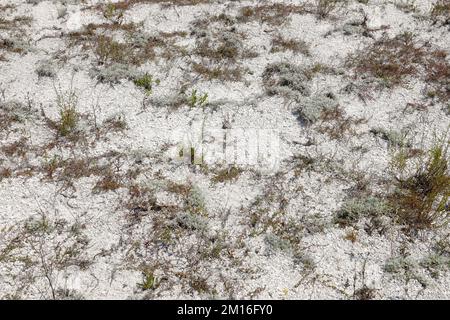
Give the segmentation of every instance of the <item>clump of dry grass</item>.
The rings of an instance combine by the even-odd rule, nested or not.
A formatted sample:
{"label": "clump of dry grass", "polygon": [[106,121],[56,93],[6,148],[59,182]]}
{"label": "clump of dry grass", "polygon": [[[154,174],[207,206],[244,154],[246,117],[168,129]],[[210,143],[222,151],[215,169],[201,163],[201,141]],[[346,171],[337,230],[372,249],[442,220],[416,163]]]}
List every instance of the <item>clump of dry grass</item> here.
{"label": "clump of dry grass", "polygon": [[[69,33],[68,37],[70,46],[81,46],[81,50],[92,52],[95,56],[99,65],[103,65],[108,68],[114,65],[130,65],[139,66],[148,61],[152,61],[158,58],[163,58],[169,60],[185,54],[183,48],[175,44],[178,37],[185,37],[187,33],[178,32],[167,33],[163,32],[158,35],[151,35],[147,34],[140,29],[140,25],[132,23],[103,23],[101,24],[89,24],[81,31]],[[119,41],[114,37],[118,34],[124,35],[123,40]]]}
{"label": "clump of dry grass", "polygon": [[450,219],[449,197],[450,195],[450,177],[448,168],[449,160],[448,149],[449,145],[449,141],[443,141],[433,146],[429,152],[428,157],[419,163],[416,168],[414,173],[406,178],[401,176],[396,176],[396,190],[389,199],[392,205],[395,209],[396,215],[400,223],[406,224],[409,230],[414,230],[430,228],[441,226],[449,223]]}
{"label": "clump of dry grass", "polygon": [[220,170],[212,177],[211,181],[215,183],[222,183],[227,181],[231,181],[237,179],[242,172],[242,169],[232,166],[234,167],[227,168]]}
{"label": "clump of dry grass", "polygon": [[24,137],[23,137],[18,140],[9,144],[3,145],[0,149],[6,156],[11,157],[16,156],[20,157],[24,157],[27,153],[29,151],[30,147],[28,143],[28,139]]}
{"label": "clump of dry grass", "polygon": [[137,184],[133,184],[128,187],[129,195],[129,199],[126,204],[126,208],[133,214],[135,219],[139,217],[141,213],[146,212],[153,210],[158,211],[158,208],[156,204],[156,199],[153,190],[146,186],[142,186]]}
{"label": "clump of dry grass", "polygon": [[3,167],[1,168],[0,169],[0,182],[4,179],[6,179],[12,177],[13,173],[11,169],[12,168]]}
{"label": "clump of dry grass", "polygon": [[[450,95],[448,75],[450,74],[450,64],[446,61],[447,54],[445,51],[433,48],[428,44],[419,43],[411,33],[403,33],[393,38],[389,38],[385,36],[380,39],[356,54],[350,56],[347,60],[346,65],[352,69],[356,78],[362,79],[370,77],[363,89],[366,90],[386,87],[390,88],[404,84],[412,77],[417,77],[426,81],[431,88],[435,91],[435,95],[444,101],[448,99]],[[377,81],[370,80],[371,78]]]}
{"label": "clump of dry grass", "polygon": [[217,79],[227,81],[241,81],[243,74],[243,68],[238,66],[234,67],[230,67],[225,65],[221,66],[214,65],[210,66],[198,63],[193,63],[192,67],[194,72],[198,74],[207,80],[213,80]]}
{"label": "clump of dry grass", "polygon": [[94,192],[102,192],[113,191],[118,189],[123,186],[120,175],[119,175],[115,173],[110,169],[106,169],[102,174],[101,178],[98,180],[93,189]]}
{"label": "clump of dry grass", "polygon": [[368,75],[380,80],[386,86],[391,87],[402,84],[408,76],[416,75],[427,53],[426,49],[422,46],[417,46],[413,39],[413,35],[408,33],[395,37],[391,39],[384,37],[362,51],[355,56],[351,56],[347,62],[352,67],[357,76],[361,76]]}
{"label": "clump of dry grass", "polygon": [[0,30],[11,30],[16,31],[24,26],[31,26],[31,22],[33,21],[32,17],[26,16],[17,16],[12,19],[7,19],[0,17]]}
{"label": "clump of dry grass", "polygon": [[443,50],[437,50],[432,53],[430,59],[428,59],[426,66],[426,76],[425,80],[429,85],[428,96],[436,96],[440,100],[444,102],[450,102],[450,65],[447,59],[448,53]]}
{"label": "clump of dry grass", "polygon": [[222,39],[217,47],[217,44],[212,44],[210,40],[206,39],[200,42],[197,46],[195,53],[203,57],[216,61],[224,61],[222,60],[236,61],[239,55],[239,49],[236,45],[236,41],[231,41],[228,39]]}
{"label": "clump of dry grass", "polygon": [[409,152],[402,148],[393,158],[391,163],[392,179],[381,181],[381,185],[385,188],[384,192],[375,194],[366,187],[351,194],[338,211],[333,221],[343,227],[354,225],[363,218],[370,220],[365,222],[365,229],[370,235],[375,229],[380,233],[384,233],[389,223],[398,223],[408,235],[414,235],[420,230],[437,228],[445,226],[450,222],[450,205],[449,201],[450,191],[449,158],[448,152],[449,140],[438,141],[426,154],[419,154],[412,149],[406,148]]}
{"label": "clump of dry grass", "polygon": [[138,25],[131,23],[123,24],[125,23],[102,23],[98,24],[90,23],[88,25],[84,26],[82,30],[70,32],[67,36],[70,41],[70,46],[79,45],[83,45],[83,49],[87,49],[91,47],[90,44],[95,41],[97,37],[107,32],[121,31],[129,34],[137,31]]}
{"label": "clump of dry grass", "polygon": [[[26,39],[25,31],[25,27],[30,27],[32,22],[32,17],[26,16],[16,16],[10,19],[5,18],[0,16],[0,57],[0,61],[7,61],[6,55],[2,51],[6,52],[15,53],[22,53],[27,50],[28,46]],[[5,10],[11,8],[5,5]],[[4,10],[0,10],[0,15],[4,12]]]}
{"label": "clump of dry grass", "polygon": [[272,53],[277,52],[287,51],[291,51],[295,53],[300,53],[309,56],[310,54],[309,50],[309,46],[304,41],[292,39],[287,39],[281,36],[282,35],[278,35],[272,39],[271,44],[272,46],[271,51]]}
{"label": "clump of dry grass", "polygon": [[19,116],[16,112],[19,106],[17,103],[13,102],[3,102],[5,103],[0,103],[0,132],[6,131],[7,130],[15,123],[19,123],[21,120]]}
{"label": "clump of dry grass", "polygon": [[40,172],[44,174],[46,179],[49,179],[55,181],[70,181],[84,177],[88,177],[92,175],[99,175],[103,170],[103,168],[97,164],[98,160],[97,158],[87,157],[83,157],[63,159],[63,158],[58,156],[54,156],[54,157],[45,161],[38,170]]}
{"label": "clump of dry grass", "polygon": [[120,132],[124,131],[129,128],[128,127],[127,121],[123,115],[119,114],[108,118],[103,122],[101,127],[100,129],[100,133],[116,132]]}
{"label": "clump of dry grass", "polygon": [[253,6],[246,6],[241,8],[239,14],[237,18],[239,22],[244,23],[253,21],[257,21],[261,23],[266,23],[272,25],[279,25],[287,22],[291,14],[302,14],[306,12],[304,5],[296,5],[280,3],[276,3],[272,4],[268,4]]}
{"label": "clump of dry grass", "polygon": [[356,118],[348,116],[345,116],[345,114],[341,107],[337,106],[336,107],[328,109],[323,110],[320,117],[321,122],[319,125],[318,130],[320,133],[328,135],[332,139],[341,139],[348,134],[355,134],[353,127],[366,122],[366,120],[362,118]]}
{"label": "clump of dry grass", "polygon": [[313,10],[316,15],[319,19],[323,19],[329,17],[331,13],[348,2],[347,0],[315,0],[314,7],[313,5],[314,10]]}
{"label": "clump of dry grass", "polygon": [[117,63],[127,63],[126,58],[130,56],[131,52],[129,52],[129,46],[123,43],[120,43],[112,39],[112,37],[101,35],[95,39],[94,50],[93,50],[100,64]]}
{"label": "clump of dry grass", "polygon": [[190,33],[196,37],[196,46],[192,52],[197,58],[192,64],[192,70],[207,80],[216,79],[226,81],[238,81],[245,70],[242,66],[242,59],[251,58],[257,55],[253,50],[245,47],[244,39],[246,38],[246,34],[238,31],[235,27],[236,19],[230,19],[226,15],[222,14],[217,16],[208,16],[205,18],[198,19],[191,24],[192,33]]}
{"label": "clump of dry grass", "polygon": [[90,7],[100,10],[106,14],[107,16],[119,12],[123,12],[129,9],[133,6],[139,4],[160,4],[164,6],[174,5],[179,6],[193,6],[204,3],[211,3],[211,0],[124,0],[113,3],[107,4],[99,4]]}
{"label": "clump of dry grass", "polygon": [[431,11],[430,13],[431,17],[435,23],[442,20],[443,24],[450,24],[450,1],[448,0],[438,0],[433,6]]}

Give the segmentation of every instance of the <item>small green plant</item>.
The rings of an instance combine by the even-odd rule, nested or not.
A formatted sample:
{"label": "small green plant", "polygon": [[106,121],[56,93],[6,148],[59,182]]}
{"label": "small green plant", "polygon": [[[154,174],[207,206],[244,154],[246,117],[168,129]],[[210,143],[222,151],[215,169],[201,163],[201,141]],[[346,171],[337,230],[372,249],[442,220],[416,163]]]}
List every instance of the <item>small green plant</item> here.
{"label": "small green plant", "polygon": [[158,286],[156,277],[154,275],[153,271],[149,270],[145,270],[144,272],[143,270],[143,278],[142,282],[137,285],[144,291],[151,290],[153,290],[157,288],[157,286]]}
{"label": "small green plant", "polygon": [[394,208],[400,222],[406,224],[409,228],[414,230],[445,225],[449,222],[450,215],[449,204],[448,200],[450,195],[450,176],[448,172],[448,150],[449,142],[445,139],[437,143],[429,150],[427,159],[421,159],[421,161],[416,167],[412,175],[405,177],[396,177],[396,185],[397,189],[391,197],[391,203]]}
{"label": "small green plant", "polygon": [[193,89],[195,90],[192,90],[191,94],[188,99],[188,103],[191,108],[198,107],[204,107],[207,103],[208,95],[207,93],[201,94],[198,93],[197,89]]}
{"label": "small green plant", "polygon": [[151,95],[152,93],[153,86],[154,84],[159,85],[161,80],[157,79],[153,79],[153,76],[147,73],[146,73],[140,77],[137,78],[133,81],[136,86],[144,89],[146,95]]}
{"label": "small green plant", "polygon": [[399,174],[403,175],[403,173],[406,169],[408,162],[409,157],[407,148],[400,148],[392,157],[390,161],[390,167],[394,169],[394,171],[398,172]]}
{"label": "small green plant", "polygon": [[76,108],[78,100],[76,93],[72,89],[69,92],[63,93],[57,91],[57,104],[59,111],[59,119],[57,123],[57,132],[62,136],[66,136],[70,134],[75,130],[79,120],[79,114]]}

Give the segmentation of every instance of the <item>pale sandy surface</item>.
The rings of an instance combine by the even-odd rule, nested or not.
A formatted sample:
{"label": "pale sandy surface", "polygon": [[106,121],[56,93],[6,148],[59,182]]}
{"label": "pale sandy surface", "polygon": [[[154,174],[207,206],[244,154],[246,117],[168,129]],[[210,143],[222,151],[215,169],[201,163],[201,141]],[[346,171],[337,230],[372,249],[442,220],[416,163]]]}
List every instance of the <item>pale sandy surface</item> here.
{"label": "pale sandy surface", "polygon": [[[402,231],[402,226],[389,220],[382,232],[369,232],[365,219],[344,228],[334,223],[334,217],[362,174],[374,193],[387,191],[390,177],[389,164],[396,150],[370,131],[375,127],[404,133],[411,146],[425,151],[449,125],[448,101],[437,100],[431,103],[424,92],[426,85],[419,75],[408,78],[405,84],[375,92],[372,98],[365,101],[346,87],[355,81],[345,63],[346,57],[383,36],[393,37],[409,30],[420,40],[449,53],[450,47],[449,25],[430,22],[429,15],[434,1],[415,1],[415,10],[404,10],[394,1],[369,0],[367,4],[352,1],[320,20],[313,12],[291,13],[280,24],[261,21],[208,22],[202,30],[193,22],[223,13],[236,17],[243,6],[255,5],[260,1],[214,1],[192,5],[144,3],[131,6],[123,13],[122,24],[139,23],[137,35],[159,37],[164,33],[185,32],[163,39],[176,53],[170,58],[158,47],[154,56],[135,67],[138,72],[147,72],[160,80],[149,97],[127,78],[113,84],[99,82],[93,76],[92,69],[104,67],[90,48],[91,42],[70,46],[70,34],[81,30],[90,23],[113,23],[115,17],[105,19],[103,1],[46,1],[0,0],[0,18],[31,17],[30,22],[0,29],[0,39],[23,41],[21,53],[0,49],[0,104],[12,106],[19,119],[0,131],[0,168],[11,172],[0,179],[0,298],[42,299],[61,298],[112,299],[238,298],[297,299],[353,299],[367,293],[371,299],[450,299],[449,227],[421,230],[412,236]],[[253,165],[233,165],[243,170],[231,181],[215,182],[218,171],[234,166],[217,161],[203,166],[176,162],[180,132],[219,131],[225,127],[266,130],[277,137],[274,160]],[[320,130],[321,123],[310,125],[299,122],[295,113],[298,100],[267,94],[261,77],[268,64],[283,62],[304,67],[319,63],[335,68],[335,72],[316,74],[306,82],[312,97],[331,92],[347,118],[357,119],[341,137],[334,138]],[[218,61],[224,67],[238,66],[244,71],[240,81],[206,80],[192,70],[192,62],[209,63],[195,52],[202,32],[214,40],[222,33],[238,34],[240,55],[236,62]],[[45,117],[58,121],[57,91],[65,95],[71,89],[77,95],[76,111],[82,115],[75,130],[85,137],[73,142],[58,136]],[[88,159],[77,170],[94,164],[104,165],[109,176],[119,184],[111,190],[98,190],[95,186],[105,176],[104,171],[73,177],[63,167],[71,160]],[[169,105],[182,86],[208,95],[207,105],[190,107],[186,102],[175,108]],[[289,51],[271,52],[272,40],[277,34],[306,43],[310,54]],[[365,12],[371,37],[356,32],[349,34],[343,31],[349,22],[361,20]],[[399,257],[412,263],[396,272],[386,272],[386,262]],[[38,76],[36,71],[42,60],[49,60],[55,73],[52,77]],[[425,267],[421,261],[438,253],[444,262],[435,269]],[[104,122],[114,116],[127,121],[124,130],[113,130]],[[26,151],[13,153],[4,148],[23,138]],[[123,31],[99,30],[121,42],[128,36]],[[144,291],[141,286],[146,275],[153,275],[157,285]],[[282,4],[310,4],[315,1],[277,1]],[[47,168],[52,163],[61,162],[50,178]],[[427,104],[424,110],[408,108],[408,104]],[[301,163],[299,155],[313,160],[309,166]],[[196,218],[194,227],[182,219]],[[436,253],[438,243],[445,247]],[[132,198],[137,187],[141,193]]]}

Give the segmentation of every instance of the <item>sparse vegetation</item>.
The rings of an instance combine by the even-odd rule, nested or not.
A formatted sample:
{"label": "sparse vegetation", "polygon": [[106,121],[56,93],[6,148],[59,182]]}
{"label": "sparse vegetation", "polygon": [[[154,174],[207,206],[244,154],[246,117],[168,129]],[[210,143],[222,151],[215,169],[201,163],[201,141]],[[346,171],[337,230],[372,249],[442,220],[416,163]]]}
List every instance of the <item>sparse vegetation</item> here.
{"label": "sparse vegetation", "polygon": [[18,4],[5,0],[0,8],[0,299],[281,299],[313,299],[326,297],[361,300],[378,299],[447,298],[447,279],[450,272],[448,133],[444,134],[450,111],[450,64],[448,46],[448,0],[435,0],[427,6],[416,1],[370,1],[324,0],[290,1],[127,0],[101,1],[59,0],[52,1],[28,0]]}
{"label": "sparse vegetation", "polygon": [[389,216],[394,211],[390,203],[383,199],[378,197],[369,196],[365,197],[347,199],[337,213],[334,221],[342,226],[347,226],[352,224],[356,222],[361,218],[365,217],[368,218],[378,218],[384,216]]}
{"label": "sparse vegetation", "polygon": [[56,124],[57,133],[62,136],[66,136],[74,132],[77,126],[80,117],[77,108],[78,98],[75,92],[71,90],[67,92],[57,92],[57,105],[59,114],[59,118]]}
{"label": "sparse vegetation", "polygon": [[193,63],[193,70],[205,79],[209,80],[213,80],[218,79],[216,80],[235,81],[240,81],[242,78],[242,68],[238,67],[229,67],[223,66],[225,67],[214,66],[212,67],[197,63]]}
{"label": "sparse vegetation", "polygon": [[336,111],[338,107],[338,103],[335,97],[331,92],[327,94],[319,95],[313,97],[309,97],[302,99],[299,103],[299,107],[295,114],[297,114],[300,120],[307,123],[311,123],[315,122],[325,115],[331,111]]}
{"label": "sparse vegetation", "polygon": [[215,175],[211,180],[212,182],[217,183],[221,183],[234,180],[237,179],[242,172],[243,171],[239,168],[232,166],[233,167],[226,168],[218,171]]}
{"label": "sparse vegetation", "polygon": [[267,66],[263,74],[263,82],[267,92],[270,95],[280,95],[289,97],[308,96],[310,95],[310,91],[307,78],[304,74],[302,68],[288,63],[278,63],[274,64],[271,64]]}
{"label": "sparse vegetation", "polygon": [[328,17],[332,12],[341,6],[346,4],[349,1],[345,0],[315,0],[315,5],[314,9],[315,13],[319,19],[323,19]]}
{"label": "sparse vegetation", "polygon": [[98,60],[99,64],[105,64],[120,63],[124,64],[128,62],[127,59],[131,56],[130,47],[124,43],[117,42],[113,38],[108,36],[101,35],[94,39],[94,45],[95,47],[94,52]]}
{"label": "sparse vegetation", "polygon": [[434,4],[431,10],[431,16],[435,23],[436,22],[441,21],[443,25],[448,25],[450,22],[450,1],[448,0],[439,0],[434,3]]}
{"label": "sparse vegetation", "polygon": [[409,229],[413,230],[436,227],[448,224],[450,216],[449,205],[448,201],[450,194],[450,178],[448,170],[448,141],[444,140],[433,146],[425,157],[421,157],[421,161],[416,166],[413,173],[410,175],[402,170],[396,177],[396,189],[390,200],[391,204],[394,208],[399,222],[406,224]]}
{"label": "sparse vegetation", "polygon": [[245,6],[240,9],[240,13],[237,18],[239,22],[246,23],[252,21],[257,21],[261,23],[266,23],[272,25],[279,25],[284,23],[288,21],[291,14],[300,14],[305,13],[305,7],[301,5],[297,5],[278,3],[270,4],[255,6]]}
{"label": "sparse vegetation", "polygon": [[145,74],[137,78],[133,81],[136,86],[142,88],[145,92],[146,95],[150,95],[152,94],[152,90],[154,85],[159,85],[160,81],[159,79],[153,79],[153,78],[150,74],[146,73]]}
{"label": "sparse vegetation", "polygon": [[308,45],[303,41],[296,40],[294,39],[287,39],[282,37],[281,35],[278,35],[272,39],[272,45],[271,52],[290,51],[291,51],[295,53],[300,53],[309,56],[310,54]]}
{"label": "sparse vegetation", "polygon": [[374,135],[379,136],[379,137],[387,142],[389,147],[397,147],[402,148],[411,146],[406,136],[406,133],[393,130],[386,130],[382,128],[374,128],[370,130]]}
{"label": "sparse vegetation", "polygon": [[207,93],[199,94],[197,90],[198,89],[193,89],[188,99],[188,104],[191,108],[200,107],[204,107],[207,103],[208,95]]}
{"label": "sparse vegetation", "polygon": [[136,70],[128,65],[115,63],[107,67],[99,69],[95,68],[90,71],[90,75],[94,78],[101,82],[114,84],[119,82],[123,79],[131,80],[136,78],[137,74]]}
{"label": "sparse vegetation", "polygon": [[139,283],[138,286],[144,291],[148,290],[152,290],[156,289],[157,285],[157,281],[155,277],[153,272],[150,270],[145,270],[143,273],[143,278],[142,283]]}
{"label": "sparse vegetation", "polygon": [[446,60],[447,52],[438,49],[434,49],[417,41],[412,33],[407,32],[399,35],[393,38],[388,38],[385,36],[371,45],[356,54],[349,57],[346,64],[353,69],[356,78],[361,78],[368,76],[372,77],[378,85],[370,84],[366,83],[362,90],[367,90],[369,86],[381,88],[392,88],[396,86],[404,85],[409,78],[414,77],[421,78],[426,81],[440,99],[446,101],[449,97],[449,93],[447,85],[446,85],[450,68],[450,64]]}

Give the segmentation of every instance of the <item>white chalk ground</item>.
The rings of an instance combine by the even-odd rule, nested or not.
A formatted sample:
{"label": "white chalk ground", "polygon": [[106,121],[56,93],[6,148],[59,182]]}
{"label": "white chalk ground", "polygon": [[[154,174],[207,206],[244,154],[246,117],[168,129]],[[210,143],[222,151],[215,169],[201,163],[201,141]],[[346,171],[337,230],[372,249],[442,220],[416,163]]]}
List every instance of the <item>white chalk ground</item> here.
{"label": "white chalk ground", "polygon": [[[164,190],[166,181],[189,183],[199,190],[205,201],[207,231],[185,230],[169,246],[155,241],[155,216],[164,219],[164,211],[147,211],[136,223],[130,223],[130,210],[123,204],[130,196],[126,186],[111,191],[92,192],[97,176],[75,178],[73,188],[64,189],[61,182],[45,178],[43,173],[5,177],[0,182],[0,298],[43,299],[59,298],[110,299],[242,298],[283,299],[349,299],[357,297],[361,289],[367,289],[375,299],[450,299],[450,268],[444,267],[436,277],[418,262],[434,252],[434,246],[449,237],[449,227],[420,232],[412,238],[403,234],[399,226],[392,223],[384,234],[365,232],[364,221],[353,227],[341,228],[333,223],[333,218],[355,182],[344,174],[355,170],[365,173],[369,181],[388,177],[388,165],[393,152],[384,141],[370,133],[370,129],[405,130],[414,147],[428,148],[436,132],[445,132],[450,122],[444,104],[439,102],[422,111],[402,112],[407,104],[422,101],[424,83],[414,78],[404,86],[376,93],[374,99],[364,102],[354,94],[343,90],[351,81],[343,64],[347,55],[375,41],[359,34],[345,35],[341,29],[347,22],[360,18],[362,10],[367,14],[369,28],[390,27],[384,30],[390,37],[408,31],[448,52],[450,48],[449,26],[434,25],[419,16],[428,13],[433,1],[416,1],[416,12],[404,12],[392,1],[370,0],[367,5],[352,0],[348,6],[333,13],[331,18],[319,20],[312,14],[294,14],[282,25],[251,22],[235,26],[246,34],[245,47],[257,52],[257,57],[243,60],[241,65],[249,69],[241,82],[203,80],[188,70],[192,59],[189,55],[168,61],[161,58],[138,67],[159,79],[146,108],[142,110],[143,92],[127,79],[113,85],[99,83],[88,74],[96,59],[78,46],[70,47],[64,35],[80,30],[89,23],[108,22],[93,5],[103,1],[0,1],[0,6],[15,4],[15,8],[0,12],[1,17],[32,16],[31,25],[25,27],[30,49],[23,53],[5,53],[6,61],[0,61],[1,102],[16,101],[43,110],[50,119],[58,119],[55,86],[68,90],[71,84],[78,97],[77,111],[92,116],[94,108],[98,124],[119,113],[127,120],[127,130],[108,134],[94,144],[71,147],[55,147],[47,151],[48,160],[54,155],[65,157],[101,156],[110,151],[122,153],[117,162],[121,169],[141,169],[135,182],[153,188],[159,205],[180,204],[179,197]],[[233,128],[270,129],[279,139],[276,167],[265,164],[242,167],[244,171],[235,180],[217,183],[211,182],[212,171],[205,172],[198,166],[175,162],[170,159],[177,154],[175,134],[204,126],[207,130],[220,130],[225,121]],[[366,119],[341,139],[332,139],[316,131],[318,127],[301,125],[293,113],[295,106],[276,96],[267,96],[261,75],[269,63],[283,61],[302,66],[320,62],[344,71],[336,74],[320,74],[310,81],[312,93],[333,92],[347,116]],[[195,46],[192,22],[211,13],[236,14],[244,5],[254,5],[256,1],[210,1],[214,4],[179,5],[139,4],[127,9],[123,18],[125,22],[143,23],[142,31],[156,36],[161,32],[186,31],[187,35],[176,42],[191,51]],[[252,230],[250,215],[257,210],[251,203],[262,196],[262,215],[274,215],[282,200],[286,202],[282,218],[294,222],[300,229],[287,230],[300,239],[295,255],[291,250],[269,250],[266,238],[272,228]],[[14,125],[15,131],[1,134],[1,145],[5,146],[22,136],[29,137],[28,143],[40,149],[55,135],[36,114]],[[208,105],[203,108],[170,108],[163,103],[187,81],[189,89],[208,94]],[[271,39],[275,33],[307,42],[311,56],[290,52],[270,53]],[[51,224],[64,219],[68,225],[39,235],[21,234],[29,221],[43,216]],[[40,60],[53,58],[56,52],[65,52],[68,58],[57,63],[54,78],[38,77],[35,71]],[[332,158],[330,165],[317,161],[318,167],[294,175],[293,155]],[[1,151],[0,168],[13,167],[24,163],[37,165],[44,160],[31,151],[15,162]],[[412,271],[388,272],[384,268],[389,259],[402,256],[417,262]],[[75,260],[58,267],[55,262],[63,256],[72,242],[83,242],[78,252],[70,252],[72,259],[90,261],[81,267]],[[150,267],[158,285],[155,289],[142,290],[144,266]],[[221,252],[213,257],[201,255],[220,241]],[[76,223],[84,240],[75,238],[72,226]],[[354,243],[346,237],[353,228],[356,236]],[[380,38],[384,31],[374,31],[374,39]],[[0,29],[1,38],[9,36],[8,31]],[[217,164],[210,164],[209,169],[222,168]],[[277,1],[298,4],[305,1]]]}

